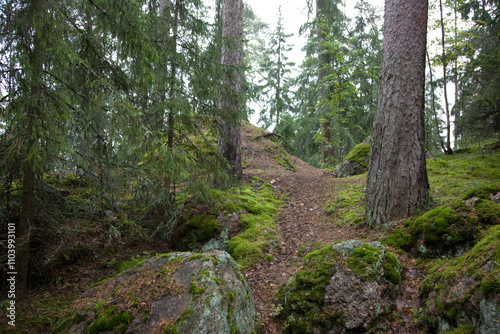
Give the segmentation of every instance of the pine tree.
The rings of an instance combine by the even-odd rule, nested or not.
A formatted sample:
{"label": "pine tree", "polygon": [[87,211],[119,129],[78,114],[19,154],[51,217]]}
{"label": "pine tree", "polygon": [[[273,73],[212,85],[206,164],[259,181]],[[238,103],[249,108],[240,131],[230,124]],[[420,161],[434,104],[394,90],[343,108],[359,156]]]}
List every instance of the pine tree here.
{"label": "pine tree", "polygon": [[424,208],[428,202],[428,183],[426,167],[424,124],[424,95],[427,18],[428,4],[426,0],[387,0],[385,8],[385,22],[382,65],[378,104],[373,130],[373,140],[371,148],[366,193],[366,214],[370,223],[379,226],[398,219],[404,219]]}
{"label": "pine tree", "polygon": [[224,88],[220,103],[221,115],[218,120],[219,124],[219,128],[218,151],[221,156],[226,159],[229,165],[227,169],[228,174],[233,176],[238,180],[242,178],[241,157],[241,110],[242,103],[241,99],[242,83],[242,78],[241,73],[243,56],[242,49],[243,27],[243,2],[240,0],[222,0],[222,54],[221,63],[225,68]]}
{"label": "pine tree", "polygon": [[283,20],[280,7],[278,17],[278,21],[275,29],[270,35],[268,44],[261,61],[259,71],[263,77],[260,83],[262,86],[262,101],[264,105],[261,111],[260,121],[264,123],[265,129],[273,125],[276,133],[280,131],[280,123],[286,112],[291,109],[292,104],[290,75],[292,67],[295,66],[293,62],[288,61],[287,53],[291,51],[292,47],[286,41],[293,35],[284,33]]}

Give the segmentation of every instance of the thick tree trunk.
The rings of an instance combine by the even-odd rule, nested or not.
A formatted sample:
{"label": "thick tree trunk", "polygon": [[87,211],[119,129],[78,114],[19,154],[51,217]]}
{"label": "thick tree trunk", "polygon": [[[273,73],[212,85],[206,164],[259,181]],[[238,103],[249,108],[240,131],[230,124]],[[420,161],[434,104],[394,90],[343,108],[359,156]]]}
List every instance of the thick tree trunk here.
{"label": "thick tree trunk", "polygon": [[366,214],[370,223],[379,226],[389,222],[406,218],[425,208],[428,202],[428,181],[426,167],[424,121],[424,93],[428,0],[385,0],[385,25],[383,45],[383,54],[377,110],[373,130],[373,140],[370,156],[366,195]]}
{"label": "thick tree trunk", "polygon": [[219,118],[219,127],[218,150],[219,154],[227,160],[229,166],[227,170],[228,174],[232,175],[237,179],[241,179],[242,175],[241,160],[241,101],[242,79],[241,75],[242,59],[243,17],[243,0],[222,0],[222,53],[221,62],[227,72],[223,84],[224,90],[220,105],[221,111],[221,115]]}

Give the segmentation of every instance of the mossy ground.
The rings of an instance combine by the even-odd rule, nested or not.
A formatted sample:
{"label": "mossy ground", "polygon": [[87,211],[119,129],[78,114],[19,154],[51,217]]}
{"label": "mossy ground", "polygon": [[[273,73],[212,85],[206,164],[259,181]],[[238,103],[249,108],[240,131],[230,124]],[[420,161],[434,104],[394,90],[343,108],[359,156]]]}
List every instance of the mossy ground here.
{"label": "mossy ground", "polygon": [[185,251],[201,249],[202,245],[212,238],[217,238],[221,232],[222,227],[218,219],[221,213],[227,216],[237,213],[240,219],[239,223],[243,231],[231,239],[227,244],[227,250],[239,264],[245,267],[255,264],[263,258],[277,238],[275,220],[281,203],[270,184],[254,178],[255,182],[251,185],[223,190],[212,190],[214,201],[205,207],[194,210],[188,210],[180,217],[183,230],[176,245],[179,249]]}
{"label": "mossy ground", "polygon": [[439,205],[448,203],[460,198],[471,189],[486,185],[496,184],[500,184],[500,151],[481,151],[476,149],[472,149],[465,153],[449,155],[444,155],[427,160],[427,168],[430,186],[430,194],[436,203]]}
{"label": "mossy ground", "polygon": [[334,198],[325,203],[325,210],[332,218],[337,226],[343,226],[344,224],[353,223],[361,224],[364,220],[365,209],[364,200],[366,185],[366,174],[336,180],[339,189],[336,193]]}
{"label": "mossy ground", "polygon": [[240,265],[244,267],[254,265],[263,258],[277,240],[277,229],[275,221],[278,211],[278,209],[281,205],[281,200],[276,199],[272,187],[268,182],[256,189],[249,187],[242,189],[237,197],[239,206],[249,213],[240,214],[240,224],[244,231],[237,235],[230,240],[228,244],[227,250]]}

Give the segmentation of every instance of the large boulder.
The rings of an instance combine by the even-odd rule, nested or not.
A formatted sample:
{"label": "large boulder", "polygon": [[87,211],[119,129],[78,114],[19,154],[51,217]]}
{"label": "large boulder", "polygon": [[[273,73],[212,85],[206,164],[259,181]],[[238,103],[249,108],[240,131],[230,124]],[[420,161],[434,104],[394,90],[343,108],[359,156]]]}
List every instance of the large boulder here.
{"label": "large boulder", "polygon": [[291,333],[348,332],[364,332],[377,325],[381,316],[389,312],[391,306],[390,299],[398,288],[401,280],[402,266],[395,255],[378,242],[365,243],[355,240],[329,245],[319,250],[309,253],[304,259],[302,268],[295,276],[290,279],[282,290],[284,301],[284,314]]}
{"label": "large boulder", "polygon": [[468,333],[482,333],[486,334],[500,333],[500,277],[500,225],[489,228],[484,234],[483,238],[469,251],[459,258],[436,260],[430,262],[427,275],[420,290],[424,301],[426,322],[432,331],[440,331],[458,328],[469,328]]}
{"label": "large boulder", "polygon": [[[437,207],[408,221],[403,222],[401,226],[393,230],[391,235],[387,238],[386,243],[392,246],[403,249],[419,257],[426,258],[439,258],[443,257],[450,258],[461,256],[470,250],[477,242],[484,228],[500,223],[500,205],[490,200],[490,192],[485,193],[487,187],[480,187],[470,191],[462,199],[449,204]],[[497,189],[490,189],[496,193]]]}
{"label": "large boulder", "polygon": [[347,156],[343,162],[334,170],[334,174],[336,178],[346,177],[363,174],[368,171],[369,155],[371,144],[371,139],[369,138],[363,142],[355,146]]}
{"label": "large boulder", "polygon": [[68,311],[65,318],[53,328],[53,333],[162,333],[251,333],[254,328],[255,307],[252,295],[235,261],[225,252],[199,253],[175,253],[159,255],[143,262],[118,276],[100,284],[86,292],[78,299]]}

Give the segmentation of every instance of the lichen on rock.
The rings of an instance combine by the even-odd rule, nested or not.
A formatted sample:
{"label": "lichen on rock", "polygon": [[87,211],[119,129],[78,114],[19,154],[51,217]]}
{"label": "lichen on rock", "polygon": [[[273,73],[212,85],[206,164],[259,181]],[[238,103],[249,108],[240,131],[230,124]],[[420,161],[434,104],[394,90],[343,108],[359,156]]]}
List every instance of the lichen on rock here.
{"label": "lichen on rock", "polygon": [[175,253],[159,255],[146,261],[126,271],[117,277],[96,286],[82,295],[71,307],[67,318],[60,321],[53,329],[52,333],[98,333],[108,329],[116,333],[150,333],[154,332],[173,333],[232,333],[235,329],[239,333],[251,333],[254,329],[255,308],[252,295],[247,284],[233,259],[225,251],[199,254],[187,253]]}

